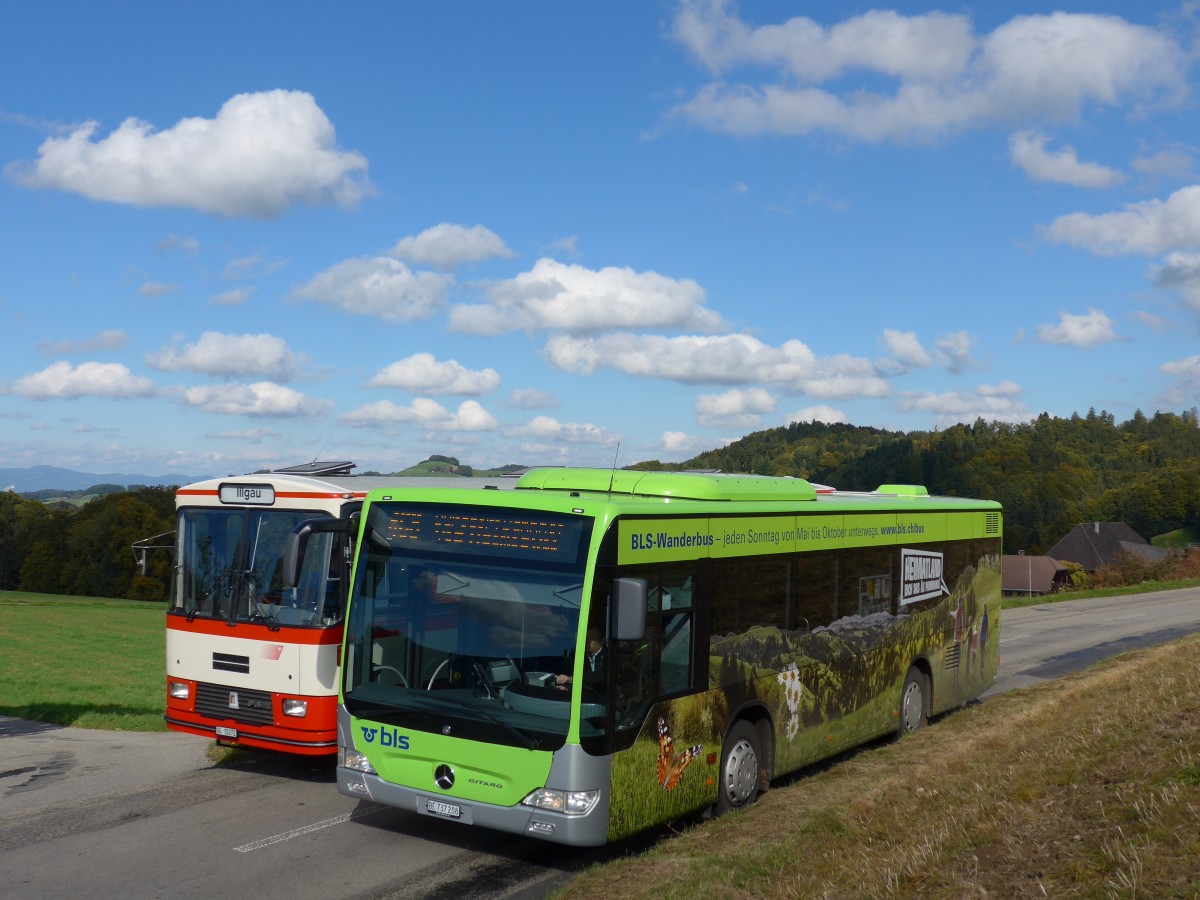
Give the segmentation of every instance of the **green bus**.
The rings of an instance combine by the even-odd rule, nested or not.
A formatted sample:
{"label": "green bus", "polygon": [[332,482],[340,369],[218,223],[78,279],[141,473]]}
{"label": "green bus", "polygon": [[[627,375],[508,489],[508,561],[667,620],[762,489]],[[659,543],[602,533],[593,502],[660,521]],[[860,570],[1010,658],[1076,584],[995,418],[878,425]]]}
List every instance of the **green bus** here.
{"label": "green bus", "polygon": [[337,781],[341,794],[432,816],[572,845],[599,845],[688,814],[744,808],[781,775],[887,733],[907,734],[935,715],[975,699],[995,680],[1001,591],[1001,508],[995,502],[931,496],[919,485],[885,485],[873,492],[840,492],[797,479],[711,474],[544,468],[525,473],[514,491],[371,490],[353,524],[320,520],[297,529],[289,549],[289,570],[302,562],[308,532],[342,527],[358,535],[341,670]]}

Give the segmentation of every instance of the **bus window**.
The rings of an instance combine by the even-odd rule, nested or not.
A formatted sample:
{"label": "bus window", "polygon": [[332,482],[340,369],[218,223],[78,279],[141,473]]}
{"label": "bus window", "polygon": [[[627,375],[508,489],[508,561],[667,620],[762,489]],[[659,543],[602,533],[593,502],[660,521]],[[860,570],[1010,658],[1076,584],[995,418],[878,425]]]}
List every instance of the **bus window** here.
{"label": "bus window", "polygon": [[713,589],[711,630],[714,635],[723,636],[742,633],[757,624],[784,628],[789,594],[789,557],[774,556],[713,560]]}
{"label": "bus window", "polygon": [[839,569],[836,555],[828,551],[818,551],[798,556],[795,561],[795,578],[793,583],[791,611],[788,623],[790,629],[808,631],[828,625],[837,618],[837,597]]}

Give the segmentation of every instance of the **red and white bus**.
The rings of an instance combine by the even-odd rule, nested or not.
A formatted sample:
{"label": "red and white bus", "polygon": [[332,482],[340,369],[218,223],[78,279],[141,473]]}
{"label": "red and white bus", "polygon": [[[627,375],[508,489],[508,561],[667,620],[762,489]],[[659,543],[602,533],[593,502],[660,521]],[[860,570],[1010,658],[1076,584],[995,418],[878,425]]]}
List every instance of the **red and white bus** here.
{"label": "red and white bus", "polygon": [[326,518],[345,521],[355,513],[370,488],[414,484],[485,488],[511,487],[515,479],[450,478],[405,478],[352,475],[350,462],[316,462],[270,472],[202,481],[177,489],[176,572],[166,625],[166,725],[173,730],[214,738],[219,743],[309,755],[335,754],[337,747],[336,714],[339,658],[352,547],[346,529],[312,534],[297,587],[284,587],[279,577],[287,536],[303,521]]}

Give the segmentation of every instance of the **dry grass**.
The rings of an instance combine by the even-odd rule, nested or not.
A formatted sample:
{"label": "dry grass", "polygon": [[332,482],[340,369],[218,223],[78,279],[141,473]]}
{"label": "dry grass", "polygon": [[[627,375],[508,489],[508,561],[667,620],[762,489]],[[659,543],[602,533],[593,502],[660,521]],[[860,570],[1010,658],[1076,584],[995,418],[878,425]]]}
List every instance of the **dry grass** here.
{"label": "dry grass", "polygon": [[561,893],[568,897],[654,896],[931,898],[992,897],[1200,898],[1200,636],[1116,658],[1075,676],[998,697],[954,715],[905,740],[871,747],[824,771],[775,788],[745,812],[698,825],[640,857],[621,860],[583,874]]}

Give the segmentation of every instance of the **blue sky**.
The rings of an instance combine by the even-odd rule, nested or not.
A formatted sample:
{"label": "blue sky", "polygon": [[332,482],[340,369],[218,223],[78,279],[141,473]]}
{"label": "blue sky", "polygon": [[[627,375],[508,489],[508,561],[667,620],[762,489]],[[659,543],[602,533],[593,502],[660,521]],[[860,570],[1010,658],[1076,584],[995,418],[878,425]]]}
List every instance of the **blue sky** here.
{"label": "blue sky", "polygon": [[1117,417],[1195,407],[1200,393],[1200,140],[1196,90],[1199,11],[1193,3],[984,3],[968,6],[681,2],[43,4],[9,5],[0,40],[0,466],[56,465],[96,472],[227,474],[330,457],[389,472],[440,452],[477,466],[682,460],[760,429],[815,419],[905,431],[1107,410]]}

